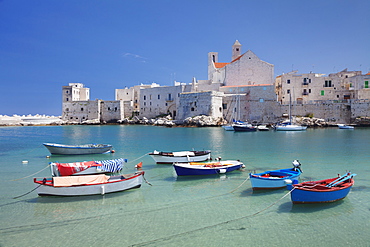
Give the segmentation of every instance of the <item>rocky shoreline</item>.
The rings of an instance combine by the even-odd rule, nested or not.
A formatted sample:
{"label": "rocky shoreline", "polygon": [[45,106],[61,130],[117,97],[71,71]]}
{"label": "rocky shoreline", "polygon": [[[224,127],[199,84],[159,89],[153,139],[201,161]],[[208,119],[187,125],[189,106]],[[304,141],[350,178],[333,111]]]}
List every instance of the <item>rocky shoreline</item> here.
{"label": "rocky shoreline", "polygon": [[[54,125],[103,125],[107,124],[140,125],[147,125],[171,127],[219,127],[228,123],[224,118],[214,118],[204,115],[186,118],[185,120],[174,120],[169,116],[152,119],[149,119],[144,117],[141,119],[137,117],[123,119],[116,122],[101,122],[97,119],[93,120],[88,120],[81,123],[62,120],[60,116],[33,115],[21,116],[17,115],[9,116],[0,115],[0,126],[31,126]],[[340,123],[327,122],[323,119],[304,117],[296,117],[292,119],[295,123],[313,128],[318,127],[336,127]],[[357,126],[370,127],[370,117],[358,117],[352,125]],[[272,127],[274,123],[264,123],[252,122],[253,125],[258,125],[262,124]]]}

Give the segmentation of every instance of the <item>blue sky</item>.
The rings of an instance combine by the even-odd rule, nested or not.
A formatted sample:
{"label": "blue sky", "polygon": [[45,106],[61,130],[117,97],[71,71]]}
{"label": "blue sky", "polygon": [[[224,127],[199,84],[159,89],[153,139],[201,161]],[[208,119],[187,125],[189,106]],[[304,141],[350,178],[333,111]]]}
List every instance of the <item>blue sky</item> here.
{"label": "blue sky", "polygon": [[242,45],[242,53],[251,50],[261,59],[275,65],[275,75],[297,70],[301,73],[315,72],[327,74],[344,70],[360,70],[366,73],[370,70],[370,1],[365,0],[184,0],[12,0],[0,0],[0,115],[33,114],[61,115],[61,87],[72,82],[80,82],[90,89],[91,99],[114,100],[115,89],[156,82],[162,85],[172,85],[174,80],[190,83],[193,77],[200,79],[207,79],[207,52],[219,52],[219,62],[231,62],[231,47],[237,39]]}

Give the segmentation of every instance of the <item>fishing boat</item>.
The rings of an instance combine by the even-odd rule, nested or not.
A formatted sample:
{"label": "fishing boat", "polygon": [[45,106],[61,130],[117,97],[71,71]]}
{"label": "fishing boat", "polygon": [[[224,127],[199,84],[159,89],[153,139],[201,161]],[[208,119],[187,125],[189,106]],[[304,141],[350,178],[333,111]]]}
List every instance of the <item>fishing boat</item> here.
{"label": "fishing boat", "polygon": [[353,177],[357,174],[347,173],[344,175],[333,178],[315,181],[311,181],[300,183],[297,181],[287,180],[287,187],[291,192],[291,199],[294,205],[295,204],[324,203],[337,201],[342,199],[346,197],[354,183]]}
{"label": "fishing boat", "polygon": [[163,152],[154,150],[153,152],[148,154],[154,159],[154,161],[158,164],[170,164],[177,163],[196,162],[205,161],[211,159],[210,155],[211,151],[210,150],[200,151],[187,151],[167,152]]}
{"label": "fishing boat", "polygon": [[51,154],[62,155],[73,155],[94,154],[100,154],[104,153],[113,152],[112,147],[113,149],[112,145],[106,144],[93,144],[73,145],[69,145],[53,143],[43,143],[44,146],[48,149]]}
{"label": "fishing boat", "polygon": [[98,161],[87,161],[81,162],[65,163],[61,163],[51,162],[50,165],[51,169],[51,173],[53,177],[62,176],[86,175],[99,174],[108,173],[112,173],[121,171],[124,165],[127,161],[127,159],[121,159],[106,160]]}
{"label": "fishing boat", "polygon": [[104,174],[96,175],[70,176],[57,177],[47,178],[34,178],[34,182],[36,185],[36,190],[39,196],[74,196],[95,195],[99,194],[103,195],[105,194],[127,190],[140,187],[143,179],[144,171],[140,171],[133,174],[122,175],[116,176],[108,176]]}
{"label": "fishing boat", "polygon": [[253,190],[272,189],[284,188],[286,185],[285,181],[286,179],[297,180],[301,174],[302,173],[301,169],[301,165],[298,160],[294,160],[293,163],[293,168],[283,169],[277,170],[267,171],[260,173],[250,173],[249,175]]}
{"label": "fishing boat", "polygon": [[242,162],[235,160],[226,160],[224,161],[210,162],[202,163],[198,162],[178,163],[174,163],[173,165],[176,172],[177,176],[182,176],[201,175],[222,174],[236,170],[241,168],[245,166]]}
{"label": "fishing boat", "polygon": [[354,126],[351,126],[343,124],[338,124],[338,128],[341,129],[354,129]]}

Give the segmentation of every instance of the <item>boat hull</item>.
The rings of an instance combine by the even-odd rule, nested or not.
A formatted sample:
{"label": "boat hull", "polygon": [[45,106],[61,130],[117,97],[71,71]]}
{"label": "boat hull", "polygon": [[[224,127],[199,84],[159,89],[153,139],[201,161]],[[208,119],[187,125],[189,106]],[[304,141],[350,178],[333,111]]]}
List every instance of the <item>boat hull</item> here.
{"label": "boat hull", "polygon": [[151,153],[149,154],[154,160],[157,164],[167,164],[180,163],[195,162],[199,162],[209,160],[211,157],[211,152],[209,151],[194,151],[194,156],[189,155],[175,156],[170,154],[172,153],[165,153],[161,152],[157,153]]}
{"label": "boat hull", "polygon": [[275,129],[277,131],[303,131],[307,129],[307,126],[291,125],[288,125],[284,126],[276,126]]}
{"label": "boat hull", "polygon": [[319,203],[323,203],[334,202],[345,198],[348,194],[352,186],[339,190],[331,191],[313,191],[303,190],[296,188],[291,192],[291,199],[293,203],[294,204],[304,204]]}
{"label": "boat hull", "polygon": [[[301,174],[300,170],[295,171],[294,172],[292,168],[288,169],[284,169],[271,171],[267,171],[262,173],[253,174],[249,174],[253,190],[274,189],[285,188],[286,184],[285,180],[287,179],[294,180],[298,180]],[[266,174],[272,174],[268,177],[266,177]]]}
{"label": "boat hull", "polygon": [[204,175],[221,174],[233,171],[239,169],[243,166],[243,163],[242,163],[238,161],[229,161],[225,160],[227,161],[218,162],[222,165],[212,167],[212,165],[206,165],[212,163],[205,163],[197,165],[192,165],[189,163],[177,164],[173,164],[177,176],[191,176]]}
{"label": "boat hull", "polygon": [[234,130],[234,131],[239,132],[253,132],[257,131],[257,128],[253,126],[252,127],[246,126],[233,126]]}
{"label": "boat hull", "polygon": [[349,173],[340,177],[327,179],[316,181],[310,181],[297,184],[289,185],[288,183],[287,187],[291,192],[291,199],[294,204],[300,204],[321,203],[334,202],[342,199],[346,197],[350,191],[354,183],[353,176],[357,175],[354,174]]}
{"label": "boat hull", "polygon": [[112,149],[112,145],[105,144],[91,145],[66,145],[60,144],[44,143],[43,145],[48,149],[51,154],[58,155],[74,155],[95,154],[100,154],[110,152]]}
{"label": "boat hull", "polygon": [[123,191],[135,188],[139,188],[141,186],[144,172],[141,172],[129,177],[122,179],[121,176],[113,176],[108,182],[104,183],[100,183],[88,185],[77,185],[62,187],[56,187],[49,183],[43,184],[43,181],[35,178],[34,181],[36,185],[36,189],[39,196],[73,196],[96,195],[102,195],[110,193]]}

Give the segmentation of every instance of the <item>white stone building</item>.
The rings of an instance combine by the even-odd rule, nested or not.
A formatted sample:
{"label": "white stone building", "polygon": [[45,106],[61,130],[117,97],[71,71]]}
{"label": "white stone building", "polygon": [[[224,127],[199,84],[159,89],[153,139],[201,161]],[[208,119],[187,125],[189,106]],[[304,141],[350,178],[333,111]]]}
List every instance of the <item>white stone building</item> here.
{"label": "white stone building", "polygon": [[[300,104],[306,104],[318,101],[326,101],[330,100],[337,101],[345,101],[353,99],[369,99],[366,87],[366,81],[370,81],[366,75],[362,75],[361,71],[348,71],[346,69],[340,72],[327,75],[314,73],[299,74],[295,71],[281,75],[276,78],[275,84],[278,101],[283,104],[288,104],[290,99],[289,94],[292,96],[292,100]],[[367,87],[369,87],[368,82]]]}
{"label": "white stone building", "polygon": [[232,47],[232,60],[228,63],[224,63],[218,62],[218,52],[212,52],[208,53],[208,80],[214,83],[219,83],[225,86],[251,85],[266,84],[274,84],[274,65],[261,60],[250,50],[243,54],[241,54],[241,44],[237,40]]}

